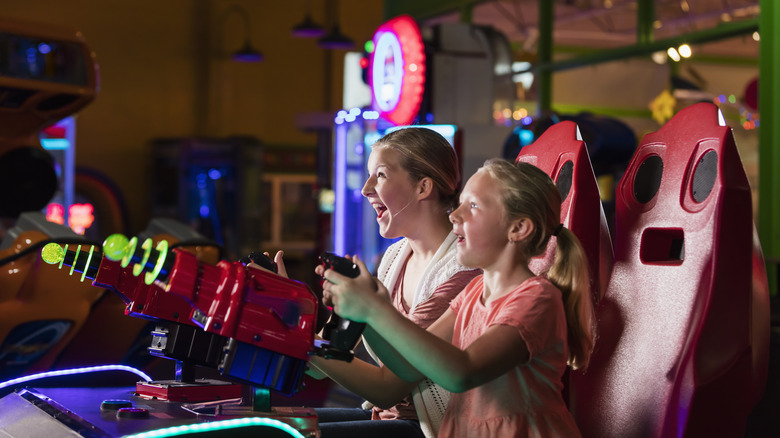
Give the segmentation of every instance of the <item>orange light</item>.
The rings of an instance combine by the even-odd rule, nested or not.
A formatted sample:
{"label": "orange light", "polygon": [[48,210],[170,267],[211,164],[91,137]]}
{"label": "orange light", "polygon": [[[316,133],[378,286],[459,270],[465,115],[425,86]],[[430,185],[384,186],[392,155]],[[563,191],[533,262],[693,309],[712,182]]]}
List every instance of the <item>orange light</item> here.
{"label": "orange light", "polygon": [[93,214],[94,208],[92,204],[72,204],[69,209],[69,216],[68,225],[78,234],[83,235],[87,228],[91,227],[94,222],[95,218]]}

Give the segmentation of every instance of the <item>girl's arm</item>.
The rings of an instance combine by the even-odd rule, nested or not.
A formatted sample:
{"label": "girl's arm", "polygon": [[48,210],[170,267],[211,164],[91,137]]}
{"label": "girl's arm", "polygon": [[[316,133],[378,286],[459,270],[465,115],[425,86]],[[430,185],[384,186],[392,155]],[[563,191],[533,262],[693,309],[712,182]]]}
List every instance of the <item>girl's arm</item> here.
{"label": "girl's arm", "polygon": [[450,308],[426,331],[404,317],[367,287],[366,277],[370,277],[362,261],[355,257],[356,263],[360,266],[361,276],[353,280],[329,270],[324,275],[332,283],[328,286],[333,294],[336,311],[343,317],[367,323],[415,368],[421,373],[451,392],[462,392],[487,382],[507,372],[519,364],[528,360],[529,354],[525,343],[516,328],[500,325],[490,327],[476,340],[463,351],[448,342],[452,337],[456,314]]}
{"label": "girl's arm", "polygon": [[403,381],[411,383],[420,382],[425,376],[415,368],[394,348],[379,334],[370,326],[366,325],[363,334],[365,337],[369,348],[376,354],[382,362],[384,366],[388,368]]}
{"label": "girl's arm", "polygon": [[416,382],[410,383],[402,380],[385,367],[378,367],[356,358],[350,362],[314,356],[310,358],[309,364],[335,381],[348,390],[364,398],[380,408],[385,409],[393,406],[407,396],[417,384]]}

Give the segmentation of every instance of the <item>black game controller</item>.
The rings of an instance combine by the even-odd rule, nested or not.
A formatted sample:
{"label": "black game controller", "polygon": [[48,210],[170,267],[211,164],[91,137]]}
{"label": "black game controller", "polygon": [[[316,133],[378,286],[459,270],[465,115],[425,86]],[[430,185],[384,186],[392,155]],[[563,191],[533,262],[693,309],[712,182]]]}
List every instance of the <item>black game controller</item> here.
{"label": "black game controller", "polygon": [[245,265],[250,263],[254,263],[275,273],[278,273],[278,269],[276,263],[269,257],[265,254],[260,252],[251,252],[250,254],[239,259],[239,262]]}
{"label": "black game controller", "polygon": [[[324,326],[322,330],[322,338],[330,343],[323,345],[318,353],[327,358],[332,358],[342,360],[349,362],[355,356],[353,351],[359,340],[365,327],[365,323],[355,322],[341,317],[333,312],[329,320]],[[322,264],[325,269],[332,269],[341,274],[351,278],[355,278],[359,276],[360,272],[358,266],[348,259],[325,251],[319,258]]]}

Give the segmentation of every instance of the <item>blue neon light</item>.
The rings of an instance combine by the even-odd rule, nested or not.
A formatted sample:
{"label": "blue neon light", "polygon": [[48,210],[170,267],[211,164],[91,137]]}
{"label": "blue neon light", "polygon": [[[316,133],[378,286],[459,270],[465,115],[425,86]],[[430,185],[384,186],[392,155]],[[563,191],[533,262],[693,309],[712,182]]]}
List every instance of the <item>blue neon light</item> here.
{"label": "blue neon light", "polygon": [[39,141],[41,141],[41,145],[44,149],[49,150],[65,150],[70,147],[70,143],[68,139],[60,138],[43,138]]}
{"label": "blue neon light", "polygon": [[209,178],[213,180],[217,180],[221,178],[222,177],[222,173],[219,169],[213,168],[208,171]]}
{"label": "blue neon light", "polygon": [[344,254],[346,245],[344,232],[346,221],[346,200],[340,194],[345,193],[346,183],[346,164],[347,144],[346,125],[340,125],[336,127],[337,131],[334,153],[335,157],[335,169],[334,192],[336,192],[334,210],[334,241],[334,252],[338,254]]}
{"label": "blue neon light", "polygon": [[126,436],[126,438],[159,438],[186,435],[203,432],[203,433],[244,427],[259,426],[269,426],[286,432],[295,438],[305,438],[304,435],[289,425],[278,420],[269,418],[253,417],[233,419],[166,428],[154,430]]}
{"label": "blue neon light", "polygon": [[127,371],[135,374],[147,381],[152,381],[152,378],[138,369],[132,367],[121,365],[106,365],[104,366],[99,366],[78,368],[45,372],[26,376],[10,380],[0,383],[0,389],[16,385],[34,380],[37,380],[49,377],[63,376],[93,372],[108,371]]}

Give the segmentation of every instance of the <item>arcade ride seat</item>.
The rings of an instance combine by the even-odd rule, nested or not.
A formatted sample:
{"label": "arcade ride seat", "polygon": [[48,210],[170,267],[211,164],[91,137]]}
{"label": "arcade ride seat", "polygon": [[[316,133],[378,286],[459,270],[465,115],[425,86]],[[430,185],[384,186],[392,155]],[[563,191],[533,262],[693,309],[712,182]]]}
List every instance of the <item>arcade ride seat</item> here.
{"label": "arcade ride seat", "polygon": [[[581,243],[588,259],[591,282],[591,298],[595,309],[604,293],[612,267],[613,253],[610,233],[600,196],[597,181],[592,168],[587,147],[582,138],[577,124],[571,121],[563,121],[552,125],[533,143],[522,148],[516,159],[535,165],[550,175],[556,184],[561,195],[561,222],[577,236]],[[556,237],[552,235],[545,254],[532,259],[529,266],[534,273],[538,274],[549,269],[555,257]],[[572,385],[576,385],[583,371],[570,371],[563,377],[564,385],[564,399],[568,401]]]}
{"label": "arcade ride seat", "polygon": [[[563,121],[549,127],[535,142],[522,148],[516,159],[535,165],[550,175],[561,193],[561,222],[575,234],[582,244],[590,264],[591,290],[594,309],[598,303],[606,288],[612,266],[613,254],[611,238],[595,178],[585,143],[582,139],[577,124],[570,121]],[[552,236],[545,255],[534,258],[529,265],[532,271],[537,274],[546,270],[551,266],[555,254],[556,238]]]}
{"label": "arcade ride seat", "polygon": [[40,251],[44,244],[53,241],[78,245],[91,243],[67,227],[46,221],[41,212],[29,212],[22,214],[13,228],[9,229],[0,244],[0,313],[0,380],[17,377],[34,372],[47,371],[83,324],[90,312],[91,307],[104,292],[79,281],[78,276],[63,276],[57,267],[41,262]]}
{"label": "arcade ride seat", "polygon": [[658,131],[645,136],[621,180],[616,195],[615,262],[608,288],[597,310],[599,336],[588,368],[571,391],[570,407],[584,437],[744,436],[747,417],[762,395],[767,375],[769,351],[769,299],[760,246],[755,238],[750,190],[732,134],[715,105],[701,102],[683,109]]}

